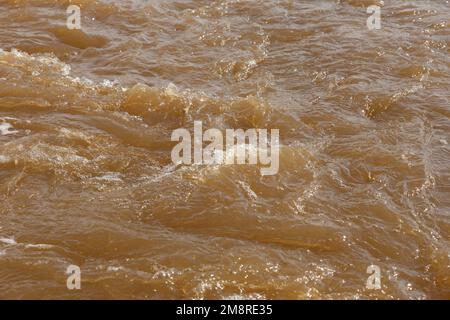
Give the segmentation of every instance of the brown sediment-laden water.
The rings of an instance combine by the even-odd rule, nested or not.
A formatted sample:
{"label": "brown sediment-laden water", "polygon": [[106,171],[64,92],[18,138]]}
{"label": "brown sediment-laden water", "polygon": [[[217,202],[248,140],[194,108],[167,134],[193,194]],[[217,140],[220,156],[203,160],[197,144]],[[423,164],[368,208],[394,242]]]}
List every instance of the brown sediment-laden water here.
{"label": "brown sediment-laden water", "polygon": [[[0,298],[25,299],[133,298],[144,299],[450,299],[450,1],[342,0],[150,0],[146,1],[80,0],[0,0]],[[195,121],[201,121],[205,129],[279,129],[279,171],[272,175],[261,175],[259,164],[174,164],[171,158],[173,130],[180,128],[192,130]],[[81,269],[81,290],[68,290],[66,270],[72,264]],[[67,9],[72,4],[80,7],[81,29],[67,28]],[[367,24],[371,4],[380,7],[381,27],[371,30]],[[379,270],[379,287],[368,286],[372,270]]]}

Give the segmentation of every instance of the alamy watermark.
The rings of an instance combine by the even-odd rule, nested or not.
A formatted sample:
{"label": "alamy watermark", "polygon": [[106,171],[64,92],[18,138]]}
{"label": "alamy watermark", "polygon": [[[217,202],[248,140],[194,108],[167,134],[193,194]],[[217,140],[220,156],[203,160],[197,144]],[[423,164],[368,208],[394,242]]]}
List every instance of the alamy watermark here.
{"label": "alamy watermark", "polygon": [[370,265],[369,267],[368,265],[366,272],[371,275],[367,278],[366,284],[366,288],[370,290],[377,290],[381,289],[381,270],[379,266],[375,265]]}
{"label": "alamy watermark", "polygon": [[79,6],[75,5],[71,5],[67,7],[66,12],[68,16],[66,22],[66,27],[71,30],[76,29],[81,29],[81,11]]}
{"label": "alamy watermark", "polygon": [[366,13],[371,14],[367,19],[366,24],[368,29],[371,30],[377,30],[381,29],[381,10],[380,6],[374,5],[372,5],[368,7]]}
{"label": "alamy watermark", "polygon": [[[194,137],[186,128],[180,128],[173,131],[171,137],[171,141],[180,141],[172,150],[171,157],[174,164],[196,165],[235,164],[245,164],[266,166],[259,169],[262,175],[274,175],[278,173],[279,167],[279,129],[270,129],[270,137],[267,129],[248,129],[245,131],[242,129],[225,129],[225,141],[222,130],[211,128],[203,132],[203,125],[201,121],[194,121]],[[204,142],[210,142],[209,144],[204,147]]]}
{"label": "alamy watermark", "polygon": [[81,270],[79,266],[75,265],[69,265],[65,273],[69,275],[66,282],[67,289],[72,290],[80,290],[81,288]]}

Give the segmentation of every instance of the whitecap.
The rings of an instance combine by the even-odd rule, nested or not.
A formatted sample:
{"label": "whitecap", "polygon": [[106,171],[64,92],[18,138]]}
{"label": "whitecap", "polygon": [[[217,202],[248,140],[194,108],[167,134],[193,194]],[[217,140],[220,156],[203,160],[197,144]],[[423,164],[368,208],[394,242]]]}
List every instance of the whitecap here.
{"label": "whitecap", "polygon": [[11,245],[15,245],[18,243],[12,238],[0,238],[0,242],[6,244]]}
{"label": "whitecap", "polygon": [[53,245],[47,244],[29,244],[25,245],[26,248],[30,248],[43,249],[48,249],[53,248]]}
{"label": "whitecap", "polygon": [[16,130],[10,130],[14,127],[12,125],[6,122],[2,122],[4,123],[0,123],[0,135],[6,135],[18,133],[18,131]]}
{"label": "whitecap", "polygon": [[122,181],[120,173],[112,172],[103,175],[99,177],[97,177],[94,179],[101,180],[112,182],[120,182]]}

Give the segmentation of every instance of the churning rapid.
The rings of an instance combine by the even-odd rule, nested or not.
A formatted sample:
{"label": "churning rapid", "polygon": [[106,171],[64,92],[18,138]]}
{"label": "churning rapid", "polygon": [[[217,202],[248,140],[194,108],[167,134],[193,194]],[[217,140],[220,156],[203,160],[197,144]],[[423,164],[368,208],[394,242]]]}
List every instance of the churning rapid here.
{"label": "churning rapid", "polygon": [[[352,0],[152,0],[148,1],[90,0],[0,0],[0,298],[77,299],[81,298],[132,299],[345,299],[370,298],[409,299],[450,298],[450,1]],[[233,129],[279,129],[279,173],[261,176],[261,165],[175,165],[171,159],[171,133],[178,128],[192,129],[195,121],[202,121],[204,128]],[[81,269],[81,290],[68,290],[66,270],[72,264]],[[67,29],[68,5],[80,6],[81,29]],[[368,30],[369,5],[381,6],[381,29]],[[368,287],[370,265],[379,266],[381,289]]]}

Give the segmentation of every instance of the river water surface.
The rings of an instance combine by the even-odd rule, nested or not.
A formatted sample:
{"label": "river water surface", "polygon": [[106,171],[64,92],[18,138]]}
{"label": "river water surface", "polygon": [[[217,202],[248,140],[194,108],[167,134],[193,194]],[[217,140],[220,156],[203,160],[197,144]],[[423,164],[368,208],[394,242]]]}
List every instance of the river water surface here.
{"label": "river water surface", "polygon": [[[450,1],[288,0],[198,0],[100,1],[0,0],[0,251],[0,298],[77,299],[81,298],[198,299],[340,299],[369,298],[408,299],[450,298]],[[263,128],[280,130],[280,166],[278,174],[264,177],[256,165],[212,165],[175,166],[171,160],[171,132],[177,128],[191,129],[195,120],[210,128]],[[66,28],[66,8],[73,3],[81,8],[81,31]],[[67,266],[78,265],[82,272],[82,290],[66,289]],[[368,5],[381,6],[381,30],[369,30],[366,25]],[[369,265],[381,268],[381,290],[366,288]]]}

